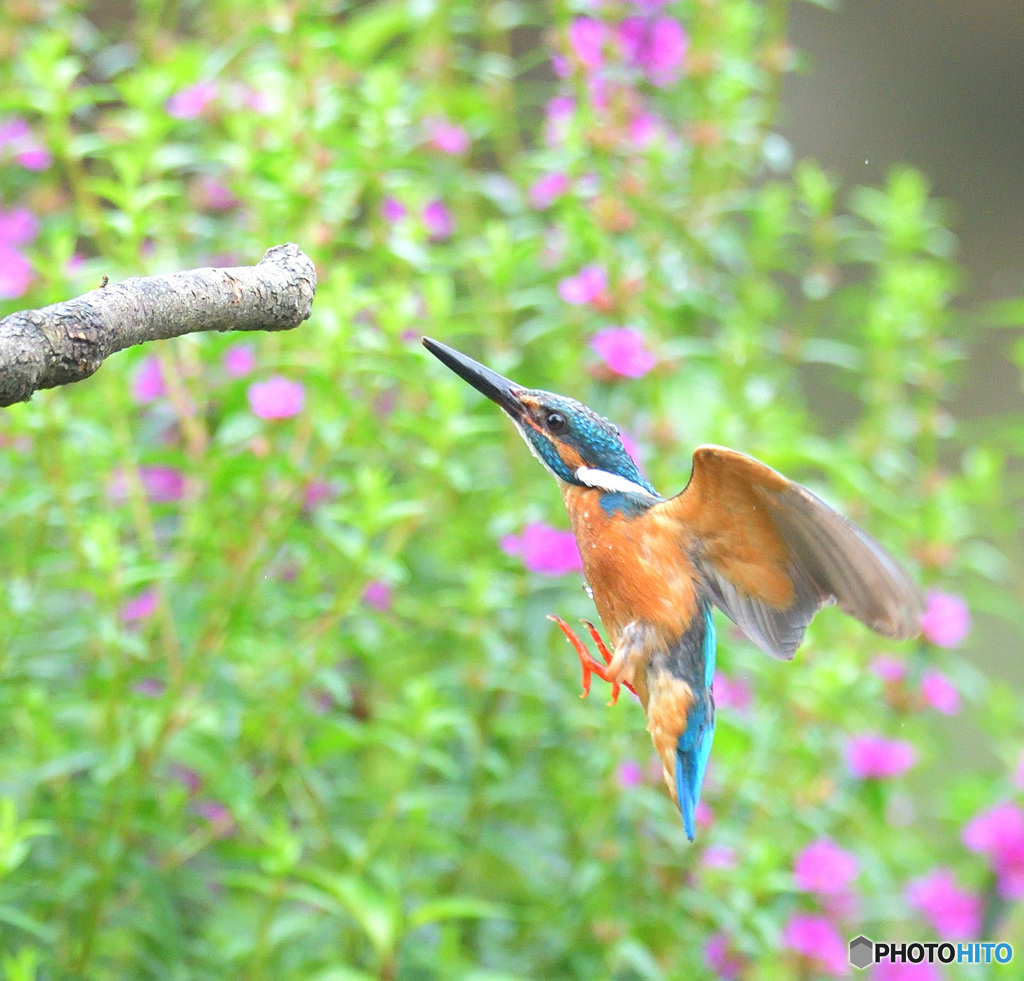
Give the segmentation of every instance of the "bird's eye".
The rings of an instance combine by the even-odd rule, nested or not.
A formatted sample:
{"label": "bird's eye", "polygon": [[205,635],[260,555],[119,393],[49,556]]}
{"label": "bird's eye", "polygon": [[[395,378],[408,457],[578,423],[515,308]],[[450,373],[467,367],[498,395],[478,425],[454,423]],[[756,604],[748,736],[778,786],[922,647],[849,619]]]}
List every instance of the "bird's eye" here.
{"label": "bird's eye", "polygon": [[552,411],[547,414],[546,419],[546,425],[549,431],[553,433],[557,433],[565,429],[566,422],[565,418],[560,412]]}

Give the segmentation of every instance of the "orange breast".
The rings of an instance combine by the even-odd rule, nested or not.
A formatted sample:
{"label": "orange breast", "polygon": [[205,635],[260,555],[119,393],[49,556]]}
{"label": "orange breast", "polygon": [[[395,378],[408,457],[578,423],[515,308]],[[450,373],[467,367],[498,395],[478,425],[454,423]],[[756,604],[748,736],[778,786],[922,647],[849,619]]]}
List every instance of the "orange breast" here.
{"label": "orange breast", "polygon": [[615,645],[623,628],[633,620],[642,620],[658,630],[666,644],[680,636],[689,625],[696,611],[695,568],[680,544],[677,531],[668,523],[651,518],[650,512],[633,518],[614,510],[610,516],[600,504],[602,491],[565,484],[563,495],[583,561],[585,574],[601,619]]}

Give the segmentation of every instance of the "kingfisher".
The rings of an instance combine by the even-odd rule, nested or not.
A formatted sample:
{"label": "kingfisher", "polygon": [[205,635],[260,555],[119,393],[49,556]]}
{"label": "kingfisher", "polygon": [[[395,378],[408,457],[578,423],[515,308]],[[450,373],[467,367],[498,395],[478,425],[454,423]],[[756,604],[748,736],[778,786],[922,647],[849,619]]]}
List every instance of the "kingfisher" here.
{"label": "kingfisher", "polygon": [[623,684],[639,697],[669,792],[680,810],[687,839],[695,839],[695,815],[714,734],[715,708],[712,687],[717,652],[712,607],[717,607],[760,649],[778,660],[791,660],[813,616],[831,603],[883,636],[904,640],[917,635],[925,601],[914,581],[882,545],[810,491],[748,455],[719,446],[702,444],[694,452],[690,480],[682,492],[666,500],[644,477],[625,448],[617,427],[575,399],[518,385],[441,342],[423,338],[427,351],[506,412],[530,449],[559,484],[582,560],[587,587],[611,642],[607,646],[592,623],[582,620],[603,659],[599,662],[564,619],[551,615],[581,658],[584,698],[594,674],[612,684],[611,705]]}

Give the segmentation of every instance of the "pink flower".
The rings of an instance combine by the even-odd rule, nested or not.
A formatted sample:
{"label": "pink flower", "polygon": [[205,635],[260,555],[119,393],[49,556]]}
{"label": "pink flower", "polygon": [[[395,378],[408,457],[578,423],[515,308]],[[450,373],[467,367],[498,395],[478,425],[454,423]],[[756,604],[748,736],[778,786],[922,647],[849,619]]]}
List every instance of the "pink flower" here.
{"label": "pink flower", "polygon": [[926,611],[921,619],[921,628],[925,638],[934,644],[948,648],[955,648],[961,644],[970,630],[970,614],[966,603],[961,596],[942,592],[937,590],[932,590],[928,593]]}
{"label": "pink flower", "polygon": [[198,182],[196,188],[199,207],[213,211],[226,211],[239,205],[239,199],[226,185],[211,177],[205,177]]}
{"label": "pink flower", "polygon": [[367,584],[362,594],[363,602],[380,612],[385,612],[390,609],[392,601],[392,589],[390,585],[380,580],[373,580]]}
{"label": "pink flower", "polygon": [[602,304],[607,302],[607,291],[608,287],[607,274],[603,266],[596,264],[590,264],[582,267],[576,275],[562,279],[558,286],[558,291],[563,300],[571,305]]}
{"label": "pink flower", "polygon": [[38,232],[38,219],[29,209],[20,207],[7,211],[0,210],[0,244],[8,246],[14,246],[27,244],[34,240]]}
{"label": "pink flower", "polygon": [[159,360],[154,356],[147,356],[140,363],[134,374],[130,385],[130,389],[133,400],[138,404],[146,404],[166,395],[166,389]]}
{"label": "pink flower", "polygon": [[654,141],[663,131],[662,120],[656,115],[645,111],[641,111],[632,116],[628,125],[629,138],[631,143],[638,148],[642,149]]}
{"label": "pink flower", "polygon": [[304,488],[303,506],[306,511],[312,511],[329,500],[334,496],[334,491],[331,485],[325,481],[312,481]]}
{"label": "pink flower", "polygon": [[708,868],[725,869],[730,869],[735,867],[737,863],[737,857],[735,851],[727,846],[713,843],[706,848],[702,857],[703,865]]}
{"label": "pink flower", "polygon": [[468,133],[462,126],[455,124],[443,118],[428,121],[427,126],[429,145],[433,148],[449,155],[462,155],[468,150],[471,142]]}
{"label": "pink flower", "polygon": [[449,238],[454,230],[454,223],[450,211],[440,199],[435,199],[428,203],[424,209],[422,219],[431,241],[440,241]]}
{"label": "pink flower", "polygon": [[784,947],[791,949],[810,961],[814,962],[826,973],[832,976],[841,976],[847,973],[849,968],[847,944],[829,920],[821,915],[798,913],[792,916],[784,928],[782,942]]}
{"label": "pink flower", "polygon": [[573,534],[568,531],[562,531],[542,523],[531,523],[524,528],[522,536],[509,535],[501,538],[500,547],[507,555],[520,556],[526,569],[531,572],[553,577],[582,570],[582,560]]}
{"label": "pink flower", "polygon": [[407,212],[405,206],[397,199],[392,196],[386,196],[382,202],[380,212],[383,219],[389,224],[394,224],[404,218]]}
{"label": "pink flower", "polygon": [[27,258],[17,247],[31,242],[38,233],[38,221],[33,213],[25,208],[15,208],[9,211],[0,211],[0,299],[15,299],[24,295],[30,287],[33,277],[32,265]]}
{"label": "pink flower", "polygon": [[33,141],[14,154],[15,162],[27,170],[40,171],[47,169],[52,164],[52,156],[47,148],[33,140]]}
{"label": "pink flower", "polygon": [[670,17],[659,17],[652,19],[634,16],[624,19],[619,26],[619,41],[625,61],[634,67],[642,69],[653,84],[659,87],[664,87],[678,80],[688,49],[688,37],[679,23]]}
{"label": "pink flower", "polygon": [[210,823],[220,838],[229,836],[234,828],[234,821],[230,812],[226,806],[219,802],[210,800],[199,800],[193,806],[195,813]]}
{"label": "pink flower", "polygon": [[24,295],[30,287],[33,277],[32,266],[26,257],[18,250],[0,241],[0,300],[16,299]]}
{"label": "pink flower", "polygon": [[1016,803],[1004,801],[979,814],[966,825],[962,833],[963,844],[970,850],[986,855],[998,877],[1000,894],[1007,899],[1024,898],[1024,812]]}
{"label": "pink flower", "polygon": [[137,595],[123,605],[120,611],[120,618],[123,623],[131,623],[148,618],[155,612],[158,602],[158,597],[156,591],[152,589],[147,589]]}
{"label": "pink flower", "polygon": [[559,172],[553,172],[540,177],[530,188],[528,194],[531,206],[537,210],[544,210],[560,197],[565,194],[569,187],[569,180],[566,174]]}
{"label": "pink flower", "polygon": [[749,682],[743,679],[730,678],[726,675],[720,672],[714,677],[713,688],[715,702],[718,709],[732,709],[741,714],[746,712],[750,709],[752,702],[752,692]]}
{"label": "pink flower", "polygon": [[885,655],[880,655],[873,659],[870,665],[870,670],[885,682],[891,684],[899,684],[905,679],[907,671],[904,661]]}
{"label": "pink flower", "polygon": [[18,145],[21,140],[30,135],[31,131],[29,125],[23,117],[13,117],[0,122],[0,149],[5,149],[9,147]]}
{"label": "pink flower", "polygon": [[917,761],[917,751],[915,745],[902,740],[891,740],[876,734],[868,733],[849,738],[845,752],[847,766],[852,776],[858,779],[883,779],[898,776],[910,769]]}
{"label": "pink flower", "polygon": [[973,851],[993,855],[1009,846],[1015,850],[1019,841],[1024,841],[1024,811],[1015,803],[1005,800],[978,814],[965,826],[962,837],[965,846]]}
{"label": "pink flower", "polygon": [[955,715],[961,710],[961,698],[957,689],[947,676],[936,669],[928,669],[923,674],[921,680],[921,691],[926,702],[933,708],[943,714],[950,715]]}
{"label": "pink flower", "polygon": [[260,115],[269,115],[275,111],[275,100],[267,93],[244,84],[239,84],[232,87],[233,107],[248,109]]}
{"label": "pink flower", "polygon": [[631,16],[622,20],[618,27],[618,42],[624,61],[631,66],[640,67],[642,63],[642,58],[645,54],[646,44],[650,22],[648,18],[640,16]]}
{"label": "pink flower", "polygon": [[642,768],[636,760],[628,759],[621,762],[616,770],[616,781],[621,789],[631,789],[641,784],[643,780],[643,773]]}
{"label": "pink flower", "polygon": [[600,21],[587,17],[575,17],[569,27],[568,34],[569,46],[576,59],[585,70],[591,71],[601,68],[604,58],[604,47],[608,34],[606,26]]}
{"label": "pink flower", "polygon": [[945,940],[967,940],[977,937],[981,923],[981,902],[979,897],[958,887],[952,870],[946,868],[936,868],[925,876],[914,880],[909,884],[906,893],[907,902],[924,914],[940,937]]}
{"label": "pink flower", "polygon": [[794,868],[796,885],[801,890],[827,896],[841,894],[858,874],[859,864],[855,856],[838,846],[831,839],[822,838],[807,846],[797,857]]}
{"label": "pink flower", "polygon": [[590,346],[599,356],[613,373],[630,378],[640,378],[649,372],[657,363],[657,356],[646,348],[643,334],[632,328],[609,328],[599,331],[592,337]]}
{"label": "pink flower", "polygon": [[247,395],[251,411],[259,418],[267,420],[275,420],[289,418],[301,412],[304,406],[304,388],[302,384],[275,374],[263,382],[252,383],[248,388]]}
{"label": "pink flower", "polygon": [[873,971],[869,977],[869,981],[942,981],[942,975],[936,966],[925,961],[917,964],[906,962],[896,962],[882,961],[874,967]]}
{"label": "pink flower", "polygon": [[174,467],[156,465],[139,467],[139,477],[149,500],[154,503],[169,503],[181,500],[184,495],[185,481],[183,474]]}
{"label": "pink flower", "polygon": [[239,343],[233,345],[226,350],[223,357],[223,366],[227,375],[234,378],[244,377],[252,372],[256,365],[255,345],[247,343]]}
{"label": "pink flower", "polygon": [[186,788],[190,795],[194,795],[202,787],[202,777],[194,770],[176,763],[172,763],[170,767],[170,772],[173,777]]}
{"label": "pink flower", "polygon": [[10,150],[16,163],[28,170],[40,171],[49,167],[52,161],[52,155],[33,135],[27,122],[22,117],[14,117],[0,124],[0,150]]}
{"label": "pink flower", "polygon": [[700,800],[697,805],[694,812],[695,822],[699,827],[710,827],[714,821],[714,811],[706,801]]}
{"label": "pink flower", "polygon": [[132,684],[132,690],[138,694],[153,698],[162,696],[166,688],[166,684],[161,679],[150,677],[146,677]]}
{"label": "pink flower", "polygon": [[681,25],[671,17],[657,17],[651,25],[646,43],[639,56],[639,60],[646,72],[649,79],[655,86],[662,87],[668,86],[678,80],[688,51],[689,40]]}
{"label": "pink flower", "polygon": [[201,801],[196,803],[195,812],[209,821],[218,823],[230,820],[230,813],[224,805],[215,801]]}
{"label": "pink flower", "polygon": [[717,932],[710,936],[704,947],[704,957],[707,965],[721,981],[735,981],[739,978],[745,967],[745,961],[733,948],[729,937],[724,932]]}
{"label": "pink flower", "polygon": [[177,92],[167,100],[165,108],[169,115],[178,119],[187,120],[198,118],[216,98],[218,93],[216,82],[199,82]]}

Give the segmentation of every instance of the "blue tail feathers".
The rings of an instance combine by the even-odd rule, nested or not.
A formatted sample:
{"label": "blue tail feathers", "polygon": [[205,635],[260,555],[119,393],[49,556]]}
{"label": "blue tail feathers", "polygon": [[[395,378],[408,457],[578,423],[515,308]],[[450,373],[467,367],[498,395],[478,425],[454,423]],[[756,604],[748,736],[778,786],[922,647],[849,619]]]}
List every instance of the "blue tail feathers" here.
{"label": "blue tail feathers", "polygon": [[687,837],[692,841],[695,835],[695,811],[700,798],[700,793],[713,740],[714,728],[713,708],[707,699],[702,699],[691,711],[688,717],[686,729],[679,739],[676,755],[675,779],[679,805]]}
{"label": "blue tail feathers", "polygon": [[704,623],[705,627],[703,647],[705,689],[695,693],[697,697],[687,713],[687,726],[677,741],[675,778],[678,801],[688,840],[693,841],[695,836],[695,813],[712,745],[714,730],[714,705],[710,689],[714,675],[716,642],[714,626],[710,607],[704,606]]}

